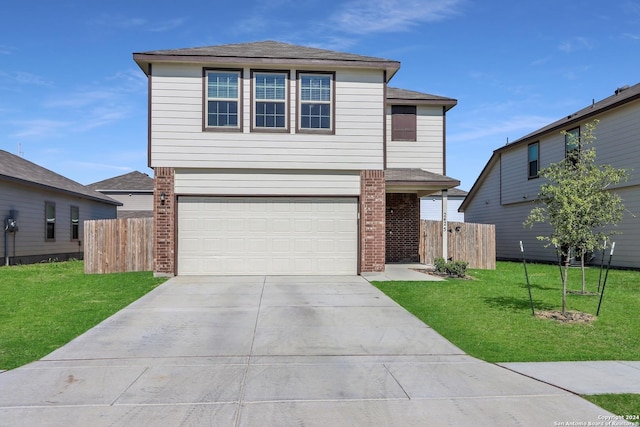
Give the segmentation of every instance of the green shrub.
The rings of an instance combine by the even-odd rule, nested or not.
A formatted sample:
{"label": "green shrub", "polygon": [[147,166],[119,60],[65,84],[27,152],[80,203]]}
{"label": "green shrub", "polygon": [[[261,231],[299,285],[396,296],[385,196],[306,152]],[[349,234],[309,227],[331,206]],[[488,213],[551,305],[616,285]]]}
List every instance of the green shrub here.
{"label": "green shrub", "polygon": [[452,276],[464,278],[466,276],[466,272],[468,264],[468,262],[462,261],[454,261],[448,262],[441,258],[435,258],[434,263],[435,271],[440,274],[446,274]]}
{"label": "green shrub", "polygon": [[447,263],[444,258],[438,257],[440,258],[435,258],[434,263],[435,271],[443,274],[447,273]]}

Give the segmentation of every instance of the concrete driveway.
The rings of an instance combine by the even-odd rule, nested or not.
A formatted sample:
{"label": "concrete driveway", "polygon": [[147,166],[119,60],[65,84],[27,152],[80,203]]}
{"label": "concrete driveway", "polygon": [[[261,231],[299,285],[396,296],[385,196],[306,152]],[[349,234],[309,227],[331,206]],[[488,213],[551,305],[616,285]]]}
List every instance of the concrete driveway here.
{"label": "concrete driveway", "polygon": [[469,357],[360,277],[176,277],[68,344],[35,363],[0,374],[0,425],[5,426],[255,426],[479,426],[553,426],[568,422],[600,422],[610,414],[575,395],[501,367]]}

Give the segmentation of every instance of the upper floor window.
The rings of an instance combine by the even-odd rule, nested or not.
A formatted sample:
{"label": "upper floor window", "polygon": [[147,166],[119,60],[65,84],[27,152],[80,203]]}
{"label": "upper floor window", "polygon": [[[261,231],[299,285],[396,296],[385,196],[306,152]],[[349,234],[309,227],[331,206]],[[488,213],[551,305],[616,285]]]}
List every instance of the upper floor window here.
{"label": "upper floor window", "polygon": [[216,70],[208,70],[206,73],[206,119],[205,123],[207,128],[216,128],[239,129],[240,91],[240,71]]}
{"label": "upper floor window", "polygon": [[528,178],[534,178],[538,177],[539,169],[539,143],[535,142],[528,145]]}
{"label": "upper floor window", "polygon": [[55,240],[55,231],[56,213],[56,209],[55,203],[49,202],[45,202],[45,240]]}
{"label": "upper floor window", "polygon": [[395,105],[391,107],[392,118],[391,122],[392,132],[392,141],[417,141],[417,106],[399,105]]}
{"label": "upper floor window", "polygon": [[254,118],[254,127],[264,129],[287,129],[287,90],[288,74],[284,73],[274,73],[258,72],[254,74],[254,96],[253,100]]}
{"label": "upper floor window", "polygon": [[71,240],[79,240],[79,207],[75,206],[71,206],[70,211],[70,222],[71,236]]}
{"label": "upper floor window", "polygon": [[565,157],[575,164],[577,162],[580,151],[580,128],[578,127],[569,130],[565,132]]}
{"label": "upper floor window", "polygon": [[299,79],[299,97],[300,101],[299,116],[299,128],[302,130],[322,130],[331,131],[333,128],[333,76],[329,74],[300,74]]}

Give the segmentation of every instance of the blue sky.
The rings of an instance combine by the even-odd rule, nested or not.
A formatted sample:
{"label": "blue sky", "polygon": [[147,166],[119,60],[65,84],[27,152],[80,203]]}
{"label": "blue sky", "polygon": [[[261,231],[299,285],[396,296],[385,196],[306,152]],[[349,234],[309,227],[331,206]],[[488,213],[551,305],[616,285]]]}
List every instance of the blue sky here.
{"label": "blue sky", "polygon": [[458,99],[458,104],[447,115],[447,175],[461,180],[461,187],[468,191],[495,149],[530,132],[612,94],[617,87],[640,83],[640,0],[534,0],[509,1],[449,0],[285,0],[226,2],[120,0],[104,1],[85,0],[57,1],[24,0],[4,3],[0,16],[0,148],[15,154],[20,150],[27,159],[86,185],[135,170],[153,174],[147,167],[147,89],[145,76],[132,59],[132,52],[268,40],[274,40],[401,61],[401,68],[389,85]]}

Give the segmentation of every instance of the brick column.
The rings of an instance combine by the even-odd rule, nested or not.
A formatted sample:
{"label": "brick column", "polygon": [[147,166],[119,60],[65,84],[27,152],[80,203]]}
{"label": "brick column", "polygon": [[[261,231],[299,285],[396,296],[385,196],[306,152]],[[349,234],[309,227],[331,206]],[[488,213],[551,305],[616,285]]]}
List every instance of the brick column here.
{"label": "brick column", "polygon": [[361,172],[360,212],[361,212],[360,225],[361,255],[360,266],[361,272],[380,272],[385,270],[385,180],[384,171],[380,170],[366,170]]}
{"label": "brick column", "polygon": [[[175,233],[175,204],[176,202],[174,194],[174,168],[159,167],[154,169],[154,275],[159,276],[171,276],[175,275],[175,256],[174,251],[176,238]],[[161,193],[165,194],[164,205],[161,199]]]}

